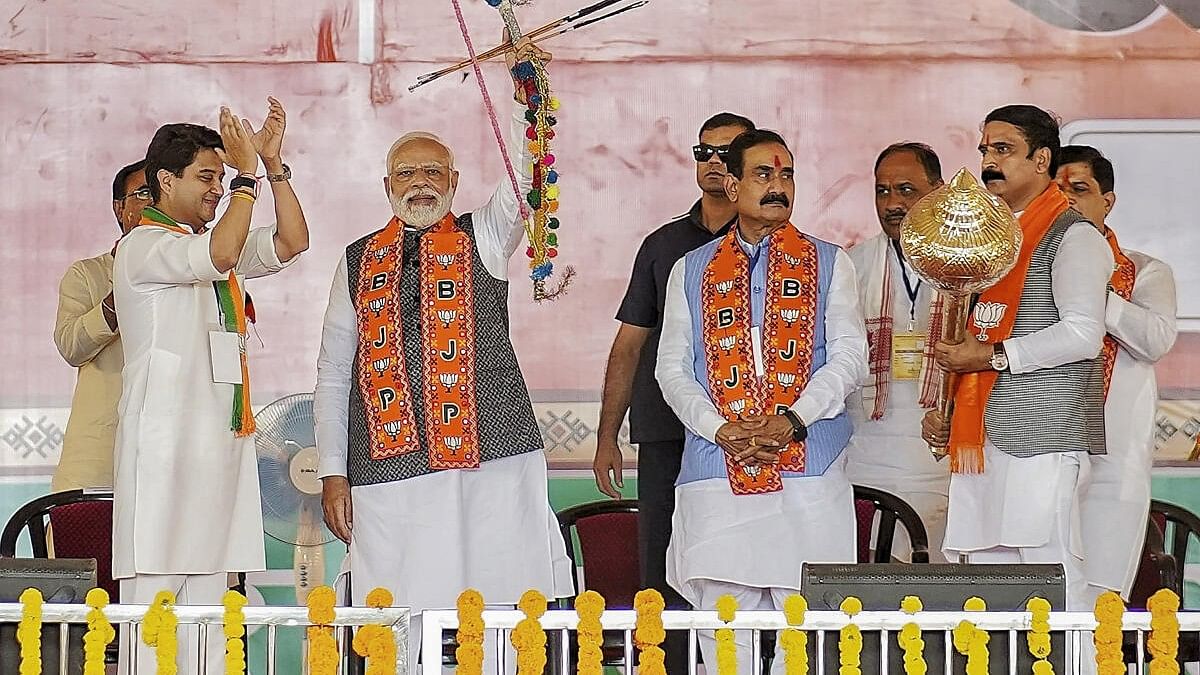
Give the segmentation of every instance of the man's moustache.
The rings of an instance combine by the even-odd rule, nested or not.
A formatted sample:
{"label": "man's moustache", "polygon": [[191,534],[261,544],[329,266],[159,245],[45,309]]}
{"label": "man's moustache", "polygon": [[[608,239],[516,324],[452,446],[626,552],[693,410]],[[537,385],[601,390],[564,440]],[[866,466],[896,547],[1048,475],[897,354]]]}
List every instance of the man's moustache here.
{"label": "man's moustache", "polygon": [[786,195],[765,195],[760,201],[760,205],[766,205],[772,203],[777,203],[786,207],[789,205],[789,201]]}

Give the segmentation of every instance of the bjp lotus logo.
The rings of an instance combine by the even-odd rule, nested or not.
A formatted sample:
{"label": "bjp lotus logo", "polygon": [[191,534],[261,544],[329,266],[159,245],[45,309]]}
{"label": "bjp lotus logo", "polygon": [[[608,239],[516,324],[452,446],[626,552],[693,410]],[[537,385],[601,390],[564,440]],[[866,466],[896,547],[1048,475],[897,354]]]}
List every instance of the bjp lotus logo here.
{"label": "bjp lotus logo", "polygon": [[973,314],[974,323],[980,330],[976,338],[981,342],[987,342],[988,338],[987,334],[987,330],[998,327],[1007,308],[1006,303],[990,302],[980,302],[975,306]]}
{"label": "bjp lotus logo", "polygon": [[728,353],[732,350],[736,343],[736,335],[726,335],[718,338],[718,347]]}
{"label": "bjp lotus logo", "polygon": [[437,314],[444,327],[449,327],[457,318],[458,310],[438,310]]}
{"label": "bjp lotus logo", "polygon": [[789,308],[787,309],[781,309],[779,313],[784,322],[789,326],[798,320],[800,316],[800,310],[795,308]]}
{"label": "bjp lotus logo", "polygon": [[443,270],[448,269],[450,265],[454,262],[456,256],[453,254],[436,254],[435,258],[438,264],[442,266]]}
{"label": "bjp lotus logo", "polygon": [[459,375],[456,373],[441,373],[439,376],[439,380],[444,387],[449,391],[459,382]]}
{"label": "bjp lotus logo", "polygon": [[732,290],[733,284],[733,280],[726,280],[715,283],[715,287],[716,289],[721,296],[725,296]]}
{"label": "bjp lotus logo", "polygon": [[387,256],[391,250],[391,246],[384,246],[374,250],[373,253],[374,256],[378,262],[382,262]]}

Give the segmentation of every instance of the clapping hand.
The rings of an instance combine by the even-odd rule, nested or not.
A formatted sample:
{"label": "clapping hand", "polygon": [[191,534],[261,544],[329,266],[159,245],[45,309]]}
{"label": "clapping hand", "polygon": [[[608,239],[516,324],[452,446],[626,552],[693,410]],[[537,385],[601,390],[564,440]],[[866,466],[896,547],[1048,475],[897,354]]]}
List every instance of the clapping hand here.
{"label": "clapping hand", "polygon": [[217,149],[218,155],[223,163],[242,173],[254,173],[258,166],[258,155],[252,138],[254,134],[248,122],[233,115],[229,108],[224,106],[220,108],[219,125],[219,131],[224,149]]}

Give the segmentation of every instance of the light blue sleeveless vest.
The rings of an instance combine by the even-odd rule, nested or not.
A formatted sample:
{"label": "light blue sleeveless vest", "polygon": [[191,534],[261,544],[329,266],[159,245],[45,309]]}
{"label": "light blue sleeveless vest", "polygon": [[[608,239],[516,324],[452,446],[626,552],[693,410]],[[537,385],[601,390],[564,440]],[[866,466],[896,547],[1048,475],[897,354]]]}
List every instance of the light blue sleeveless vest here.
{"label": "light blue sleeveless vest", "polygon": [[[688,300],[691,318],[694,371],[698,381],[711,396],[702,333],[702,318],[701,285],[705,270],[722,239],[718,239],[688,253],[685,257],[684,289]],[[808,431],[805,469],[804,473],[784,472],[785,478],[822,475],[842,453],[852,433],[852,423],[844,410],[835,417],[810,423]],[[677,485],[714,478],[728,479],[723,450],[719,446],[695,434],[690,429],[685,431],[685,449]],[[825,318],[828,291],[838,246],[806,235],[802,235],[816,245],[818,254],[818,294],[812,366],[813,373],[826,363]],[[761,327],[764,315],[767,262],[770,237],[762,241],[752,255],[751,288],[752,325]]]}

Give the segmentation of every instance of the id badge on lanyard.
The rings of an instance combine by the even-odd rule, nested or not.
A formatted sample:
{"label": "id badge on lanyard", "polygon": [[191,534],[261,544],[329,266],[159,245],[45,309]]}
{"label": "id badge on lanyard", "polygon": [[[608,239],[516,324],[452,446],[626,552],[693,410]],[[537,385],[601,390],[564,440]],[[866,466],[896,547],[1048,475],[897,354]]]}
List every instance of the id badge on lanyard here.
{"label": "id badge on lanyard", "polygon": [[[241,363],[242,355],[245,349],[244,337],[238,333],[221,330],[209,332],[213,383],[243,384]],[[225,325],[225,317],[218,298],[217,307],[221,325]],[[216,288],[214,283],[214,293]]]}

